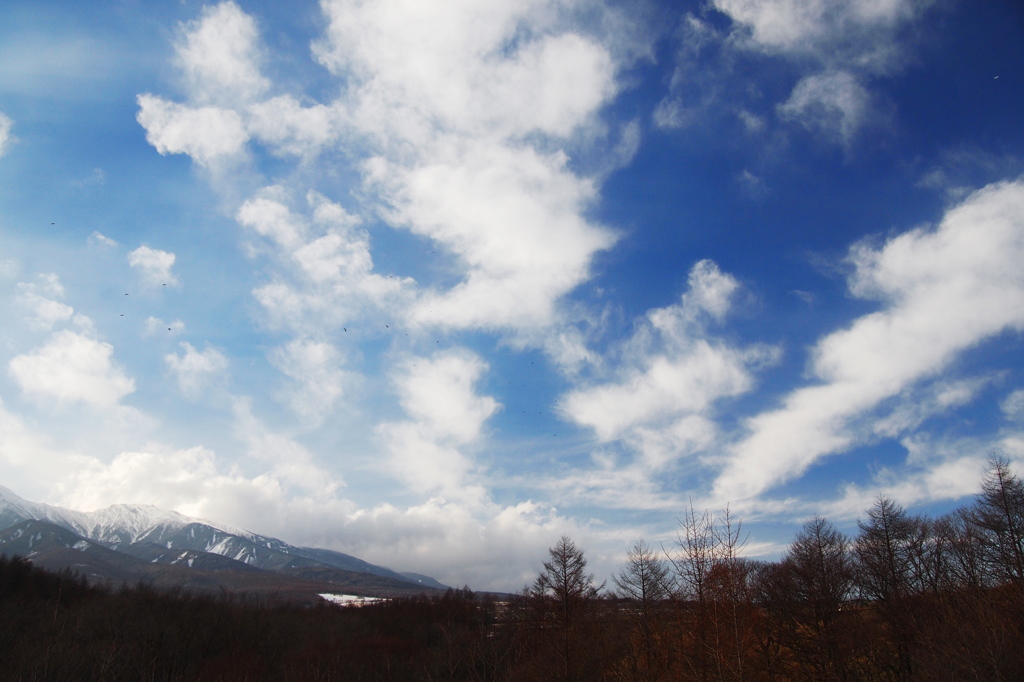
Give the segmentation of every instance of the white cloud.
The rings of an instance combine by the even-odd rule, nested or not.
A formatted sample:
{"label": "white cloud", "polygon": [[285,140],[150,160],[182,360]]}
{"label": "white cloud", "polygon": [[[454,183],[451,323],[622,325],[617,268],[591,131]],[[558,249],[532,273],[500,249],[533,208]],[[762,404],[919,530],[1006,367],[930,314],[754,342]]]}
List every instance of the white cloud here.
{"label": "white cloud", "polygon": [[81,402],[96,407],[110,407],[117,404],[120,399],[135,390],[134,381],[122,373],[110,360],[114,350],[111,345],[82,334],[64,330],[54,334],[46,345],[32,353],[16,356],[8,363],[9,371],[22,390],[31,397],[54,399],[61,403]]}
{"label": "white cloud", "polygon": [[852,249],[850,259],[855,267],[849,286],[855,296],[882,301],[883,309],[857,319],[850,327],[820,339],[813,351],[810,372],[817,383],[787,394],[779,409],[761,414],[748,421],[749,435],[731,448],[728,464],[715,483],[714,494],[719,501],[748,498],[796,476],[821,457],[850,448],[857,442],[852,421],[869,414],[884,400],[941,371],[959,353],[1003,331],[1024,329],[1024,273],[1019,266],[1024,256],[1024,181],[995,183],[979,191],[948,211],[936,229],[916,229],[894,238],[878,249],[861,243]]}
{"label": "white cloud", "polygon": [[902,392],[894,409],[886,416],[881,417],[871,425],[871,430],[880,436],[895,438],[916,428],[928,418],[949,412],[974,400],[982,389],[992,380],[992,376],[959,380],[941,379],[921,387],[913,386]]}
{"label": "white cloud", "polygon": [[462,350],[452,350],[439,353],[429,358],[415,358],[405,361],[393,377],[402,407],[412,419],[404,422],[383,424],[377,430],[391,456],[390,471],[415,490],[423,492],[442,492],[447,495],[462,498],[468,495],[480,496],[480,488],[467,485],[474,467],[473,460],[460,449],[471,444],[479,438],[485,421],[500,408],[492,397],[476,395],[475,385],[488,366],[472,353]]}
{"label": "white cloud", "polygon": [[602,442],[627,437],[642,447],[652,447],[650,460],[662,463],[667,459],[666,447],[674,443],[679,445],[678,453],[685,453],[690,445],[707,444],[709,423],[701,418],[716,400],[748,391],[753,385],[749,370],[772,359],[773,351],[759,347],[739,349],[707,337],[705,321],[722,319],[728,311],[731,297],[739,285],[732,277],[721,272],[713,262],[705,260],[694,265],[689,277],[689,289],[678,304],[650,311],[630,342],[621,376],[615,381],[575,391],[561,400],[563,412],[576,423],[592,427]]}
{"label": "white cloud", "polygon": [[166,355],[164,359],[169,369],[174,375],[183,394],[196,399],[212,378],[224,372],[228,366],[228,362],[225,356],[217,350],[209,347],[201,352],[187,342],[181,342],[180,346],[185,350],[184,356],[173,353]]}
{"label": "white cloud", "polygon": [[782,119],[796,121],[808,129],[849,147],[857,133],[870,124],[883,122],[883,118],[870,93],[860,84],[855,76],[845,71],[832,71],[807,76],[797,83],[787,101],[779,105],[777,110]]}
{"label": "white cloud", "polygon": [[1005,399],[1001,402],[1000,407],[1006,418],[1015,421],[1024,421],[1024,389],[1018,389],[1007,395]]}
{"label": "white cloud", "polygon": [[270,464],[270,473],[287,492],[320,496],[330,496],[343,486],[343,482],[315,463],[314,455],[305,447],[287,435],[269,429],[253,414],[251,402],[248,398],[235,398],[233,406],[235,420],[234,429],[236,438],[246,445],[248,457]]}
{"label": "white cloud", "polygon": [[60,465],[66,459],[66,454],[54,449],[45,437],[31,429],[19,416],[9,411],[0,399],[0,480],[4,481],[3,485],[14,489],[18,484],[37,485],[44,481],[48,485],[52,480],[53,472],[61,470]]}
{"label": "white cloud", "polygon": [[560,534],[569,533],[580,542],[587,536],[584,530],[549,506],[529,501],[503,507],[491,504],[479,509],[441,498],[433,498],[423,503],[403,509],[385,504],[352,513],[336,531],[326,530],[321,537],[324,543],[373,561],[394,567],[401,566],[432,575],[446,584],[455,585],[469,584],[478,589],[516,590],[533,581],[546,555],[546,548],[554,544]]}
{"label": "white cloud", "polygon": [[[570,170],[565,144],[589,145],[599,109],[616,94],[613,54],[592,38],[567,27],[575,6],[547,0],[518,4],[478,0],[429,8],[407,0],[372,3],[322,2],[328,24],[325,37],[314,45],[315,58],[348,84],[344,95],[333,103],[301,102],[291,95],[265,96],[272,88],[259,71],[260,49],[254,22],[233,3],[220,4],[184,27],[177,58],[188,85],[188,103],[173,103],[153,95],[140,95],[138,120],[160,153],[188,153],[201,166],[242,153],[249,138],[264,142],[272,153],[309,160],[340,139],[363,160],[364,199],[378,203],[387,222],[435,240],[458,283],[424,290],[409,316],[411,323],[466,328],[539,329],[558,321],[557,301],[588,278],[592,256],[615,243],[612,233],[584,218],[596,195],[594,181]],[[267,189],[240,207],[238,221],[273,240],[302,282],[281,275],[253,292],[276,324],[288,324],[304,334],[302,316],[312,313],[343,321],[353,311],[349,299],[408,306],[400,290],[413,282],[372,276],[367,239],[349,226],[314,237],[314,231],[289,212],[279,192]],[[622,155],[637,147],[637,126],[624,131]]]}
{"label": "white cloud", "polygon": [[384,194],[396,209],[393,220],[444,245],[457,256],[466,273],[463,281],[451,289],[427,292],[412,313],[415,322],[458,327],[513,328],[543,327],[554,321],[556,301],[589,277],[589,264],[594,252],[610,247],[615,239],[609,231],[592,226],[581,215],[595,194],[592,185],[566,172],[564,154],[542,155],[530,149],[475,144],[467,155],[407,169],[386,163],[374,169],[374,176],[380,179]]}
{"label": "white cloud", "polygon": [[87,239],[87,243],[92,246],[96,246],[104,248],[112,248],[118,246],[118,242],[113,239],[108,237],[97,231],[93,231]]}
{"label": "white cloud", "polygon": [[[413,280],[375,274],[367,232],[359,226],[359,220],[339,205],[314,192],[306,194],[311,216],[296,215],[286,204],[288,195],[281,187],[268,187],[242,205],[236,215],[236,221],[268,240],[275,267],[270,281],[252,292],[267,312],[273,326],[287,326],[303,334],[318,333],[340,327],[346,322],[370,310],[387,307],[393,310],[402,306]],[[262,249],[253,248],[254,256]]]}
{"label": "white cloud", "polygon": [[186,325],[180,320],[175,320],[172,322],[166,322],[160,318],[153,316],[149,316],[145,322],[143,332],[144,336],[152,336],[158,334],[170,334],[177,335],[184,331]]}
{"label": "white cloud", "polygon": [[810,502],[806,505],[811,513],[823,514],[833,518],[850,519],[861,516],[881,494],[907,507],[940,501],[959,500],[976,494],[984,473],[989,453],[1001,444],[968,440],[935,441],[925,438],[908,438],[900,441],[908,452],[906,466],[892,468],[884,467],[874,472],[870,484],[846,484],[841,487],[839,497],[831,500]]}
{"label": "white cloud", "polygon": [[52,273],[37,275],[37,283],[20,282],[17,286],[18,293],[16,300],[21,306],[29,310],[32,315],[30,322],[31,326],[37,329],[50,330],[56,323],[71,320],[74,314],[74,308],[58,300],[64,297],[65,291],[57,275]]}
{"label": "white cloud", "polygon": [[319,104],[304,106],[289,94],[263,99],[272,84],[261,72],[262,50],[255,21],[233,2],[224,2],[217,5],[205,7],[200,19],[181,25],[175,60],[182,76],[187,103],[177,103],[149,94],[139,95],[137,121],[147,130],[147,140],[162,154],[184,153],[203,166],[241,155],[249,138],[255,138],[266,144],[274,154],[310,158],[340,135],[343,110]]}
{"label": "white cloud", "polygon": [[127,254],[127,258],[130,266],[139,272],[143,280],[151,286],[174,285],[178,284],[177,278],[171,271],[176,259],[175,254],[143,245]]}
{"label": "white cloud", "polygon": [[[421,143],[433,125],[472,137],[520,135],[535,131],[565,137],[613,93],[613,65],[606,50],[586,37],[558,27],[559,3],[544,0],[516,3],[475,0],[429,7],[411,0],[395,0],[371,4],[355,4],[337,0],[329,0],[321,4],[329,22],[326,38],[314,46],[317,59],[336,74],[353,75],[361,81],[356,103],[361,128],[381,131],[380,125],[392,128],[388,133]],[[383,109],[395,112],[395,117],[373,120]]]}
{"label": "white cloud", "polygon": [[[53,487],[61,504],[78,509],[94,509],[115,503],[145,503],[218,522],[229,523],[267,533],[283,530],[275,518],[288,508],[287,488],[278,476],[270,471],[248,478],[233,467],[226,468],[208,448],[198,447],[175,450],[155,447],[140,451],[123,451],[108,462],[93,458],[81,461]],[[329,510],[330,506],[320,500],[321,508]],[[308,523],[314,520],[308,516],[302,520]]]}
{"label": "white cloud", "polygon": [[0,111],[0,158],[4,155],[13,139],[11,132],[13,125],[13,121]]}
{"label": "white cloud", "polygon": [[714,7],[735,21],[733,39],[746,48],[776,54],[810,56],[827,63],[839,61],[850,63],[875,71],[885,71],[901,58],[897,39],[903,26],[916,19],[933,4],[933,0],[713,0]]}
{"label": "white cloud", "polygon": [[346,122],[341,109],[320,104],[303,106],[291,96],[284,95],[251,105],[246,109],[249,116],[248,128],[253,137],[268,145],[274,153],[284,156],[288,155],[310,158],[339,137]]}
{"label": "white cloud", "polygon": [[145,94],[138,96],[137,100],[140,108],[136,118],[139,123],[146,131],[146,139],[162,155],[182,153],[190,155],[199,165],[208,166],[219,158],[236,156],[242,152],[249,136],[240,115],[234,110],[210,106],[194,108],[168,101],[156,96]]}
{"label": "white cloud", "polygon": [[[610,247],[615,237],[582,217],[595,194],[592,182],[570,171],[559,140],[579,133],[615,93],[614,65],[608,52],[593,40],[560,26],[558,5],[544,1],[519,4],[476,1],[431,7],[403,0],[375,4],[323,3],[330,26],[315,51],[322,64],[354,84],[348,102],[352,128],[379,152],[363,166],[371,185],[386,202],[388,220],[435,241],[461,274],[461,282],[451,288],[429,291],[413,311],[416,322],[433,325],[506,329],[544,326],[554,321],[556,301],[588,277],[589,262],[595,252]],[[540,145],[526,137],[540,133],[551,141]]]}
{"label": "white cloud", "polygon": [[454,350],[440,353],[430,358],[418,358],[416,362],[407,360],[400,376],[396,377],[401,403],[406,412],[418,422],[424,424],[437,436],[451,438],[457,443],[470,443],[478,437],[483,423],[499,408],[494,398],[477,396],[472,388],[488,366],[475,355],[464,351]]}
{"label": "white cloud", "polygon": [[270,356],[272,364],[293,380],[295,385],[285,394],[286,401],[294,412],[310,423],[318,425],[331,411],[342,394],[346,377],[341,369],[342,359],[336,348],[328,343],[306,338],[294,339],[285,345],[274,350]]}
{"label": "white cloud", "polygon": [[230,105],[251,100],[266,92],[270,83],[259,71],[260,52],[257,27],[253,19],[242,11],[236,3],[229,1],[212,6],[204,6],[201,18],[181,26],[181,35],[176,45],[176,62],[183,74],[187,91],[193,101],[201,104]]}
{"label": "white cloud", "polygon": [[782,121],[795,122],[821,134],[821,140],[850,148],[858,133],[866,127],[884,125],[890,114],[889,108],[870,88],[872,79],[902,71],[915,44],[914,25],[929,11],[935,0],[713,0],[710,4],[732,22],[722,31],[706,18],[688,14],[683,18],[677,67],[668,94],[655,111],[656,122],[663,127],[678,127],[691,124],[714,107],[721,107],[730,117],[738,116],[748,132],[761,132],[765,126],[765,119],[752,110],[764,105],[762,94],[754,95],[745,78],[740,88],[730,89],[737,60],[766,57],[783,58],[795,65],[801,74],[786,102],[776,104],[776,113]]}

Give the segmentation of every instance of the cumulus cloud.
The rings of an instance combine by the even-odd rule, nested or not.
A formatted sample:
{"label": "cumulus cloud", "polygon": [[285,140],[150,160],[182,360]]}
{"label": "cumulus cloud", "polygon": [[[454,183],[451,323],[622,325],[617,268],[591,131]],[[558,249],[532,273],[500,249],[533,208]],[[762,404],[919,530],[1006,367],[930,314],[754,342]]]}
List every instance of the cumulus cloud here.
{"label": "cumulus cloud", "polygon": [[[488,366],[475,355],[465,350],[452,350],[439,353],[429,358],[415,358],[405,361],[393,378],[402,406],[411,419],[407,421],[381,425],[377,432],[391,454],[390,471],[414,489],[423,492],[442,492],[449,496],[462,497],[472,490],[466,486],[474,467],[473,460],[461,449],[477,440],[487,419],[499,409],[499,404],[492,397],[476,395],[475,385]],[[479,494],[479,489],[472,489],[473,494]]]}
{"label": "cumulus cloud", "polygon": [[[514,3],[472,2],[428,8],[416,2],[398,1],[378,4],[322,3],[329,22],[326,38],[316,45],[317,58],[336,74],[354,80],[348,104],[353,128],[379,151],[364,166],[370,186],[380,193],[392,222],[435,241],[461,271],[461,281],[453,287],[427,292],[413,314],[421,324],[502,329],[550,325],[557,300],[587,278],[592,254],[613,244],[613,235],[583,217],[596,192],[591,181],[570,171],[560,140],[579,132],[616,91],[611,55],[593,39],[561,28],[552,2]],[[546,135],[549,144],[535,144],[528,135]]]}
{"label": "cumulus cloud", "polygon": [[313,157],[342,134],[346,122],[343,108],[316,103],[305,107],[293,97],[284,95],[250,105],[247,109],[248,117],[248,128],[251,134],[269,147],[272,152],[281,156]]}
{"label": "cumulus cloud", "polygon": [[[482,134],[504,137],[534,131],[567,136],[614,91],[612,62],[608,51],[591,39],[558,26],[558,4],[545,0],[516,3],[474,1],[431,8],[409,0],[362,4],[331,0],[321,5],[329,23],[325,38],[314,47],[318,60],[335,73],[356,76],[361,86],[355,102],[361,126],[395,134],[410,140],[433,135],[433,125],[475,137]],[[385,109],[399,114],[393,119],[371,120]]]}
{"label": "cumulus cloud", "polygon": [[253,18],[243,12],[235,2],[228,1],[216,5],[204,7],[200,19],[188,22],[180,27],[180,36],[175,46],[177,64],[181,70],[186,90],[194,101],[203,104],[233,104],[240,101],[249,101],[264,93],[269,88],[269,82],[259,71],[260,52],[257,27]]}
{"label": "cumulus cloud", "polygon": [[185,350],[183,355],[173,353],[166,355],[164,359],[169,369],[175,377],[182,393],[196,399],[212,378],[224,372],[228,366],[228,362],[225,356],[219,351],[213,348],[208,348],[201,352],[187,342],[181,342],[180,346]]}
{"label": "cumulus cloud", "polygon": [[892,239],[878,249],[862,242],[851,250],[850,260],[855,268],[848,285],[853,296],[880,301],[882,309],[855,320],[851,326],[823,337],[814,347],[809,371],[816,382],[786,395],[780,408],[755,416],[747,422],[748,435],[730,448],[728,464],[714,484],[715,499],[736,500],[750,497],[798,475],[822,456],[846,450],[859,442],[853,420],[870,415],[879,404],[942,370],[957,354],[1007,330],[1024,330],[1024,275],[1018,265],[1024,253],[1024,181],[997,183],[983,188],[949,210],[935,229],[915,229]]}
{"label": "cumulus cloud", "polygon": [[137,271],[145,282],[151,286],[172,285],[178,284],[178,280],[171,271],[176,259],[175,254],[143,245],[130,252],[127,257],[130,266]]}
{"label": "cumulus cloud", "polygon": [[25,282],[18,283],[16,302],[30,312],[31,316],[30,321],[31,326],[37,329],[50,330],[57,323],[71,320],[74,314],[74,308],[60,301],[65,296],[65,290],[57,275],[53,273],[40,274],[35,283]]}
{"label": "cumulus cloud", "polygon": [[4,155],[13,139],[11,132],[13,125],[13,121],[0,111],[0,158]]}
{"label": "cumulus cloud", "polygon": [[98,408],[115,406],[124,396],[135,391],[135,382],[112,363],[113,346],[83,334],[65,330],[54,334],[46,345],[31,353],[15,356],[8,364],[9,372],[24,393],[36,399],[52,399],[60,403],[84,403]]}
{"label": "cumulus cloud", "polygon": [[235,156],[242,152],[249,137],[240,115],[234,110],[209,106],[194,108],[168,101],[153,95],[144,94],[138,96],[139,111],[136,118],[139,123],[146,131],[146,139],[161,154],[189,154],[199,165],[208,166],[219,158]]}
{"label": "cumulus cloud", "polygon": [[609,231],[589,224],[582,215],[595,193],[591,184],[568,173],[564,154],[545,155],[531,149],[479,143],[465,154],[408,169],[381,162],[372,173],[395,210],[393,220],[444,245],[460,258],[466,274],[462,282],[449,289],[427,291],[412,313],[418,323],[467,328],[538,328],[553,323],[558,299],[589,278],[589,264],[595,252],[610,247],[616,239]]}
{"label": "cumulus cloud", "polygon": [[705,260],[696,264],[690,272],[688,289],[678,304],[650,311],[630,342],[621,376],[614,381],[576,390],[561,400],[563,412],[576,423],[592,427],[602,442],[627,437],[634,441],[652,464],[664,462],[708,443],[714,428],[705,416],[715,400],[747,392],[753,385],[750,369],[771,360],[774,352],[763,347],[735,348],[706,334],[706,322],[723,319],[729,309],[732,295],[738,287],[736,280],[721,271],[713,262]]}
{"label": "cumulus cloud", "polygon": [[[275,326],[288,326],[302,333],[340,327],[345,321],[375,307],[400,304],[412,280],[384,276],[374,272],[368,235],[359,225],[359,220],[339,205],[314,192],[309,192],[306,197],[309,215],[297,214],[289,208],[287,193],[282,187],[267,187],[240,207],[236,215],[237,221],[263,239],[264,250],[270,252],[276,266],[271,281],[258,287],[253,293],[265,309]],[[257,244],[253,249],[254,256],[262,250]]]}
{"label": "cumulus cloud", "polygon": [[147,141],[162,154],[187,154],[200,166],[210,167],[243,154],[250,139],[258,139],[277,155],[312,157],[340,135],[343,110],[322,104],[304,105],[290,95],[266,97],[272,83],[261,72],[263,50],[255,21],[234,2],[223,2],[217,5],[205,7],[200,18],[181,25],[175,46],[176,58],[186,96],[184,104],[150,94],[139,94],[137,121],[146,130]]}
{"label": "cumulus cloud", "polygon": [[271,363],[292,380],[295,385],[285,393],[285,400],[294,412],[307,421],[316,425],[320,424],[342,395],[345,382],[345,374],[341,369],[342,359],[336,348],[329,343],[306,338],[295,339],[273,351],[270,356]]}
{"label": "cumulus cloud", "polygon": [[[540,329],[557,321],[559,300],[588,278],[593,254],[614,244],[615,235],[585,217],[596,196],[595,181],[571,170],[565,147],[591,139],[598,112],[617,92],[613,54],[595,39],[570,28],[564,17],[574,9],[549,0],[521,4],[478,1],[428,8],[406,0],[379,3],[323,2],[327,32],[314,46],[314,57],[348,85],[343,96],[332,102],[301,101],[291,95],[277,95],[260,70],[261,50],[255,22],[230,1],[207,9],[198,20],[183,25],[176,58],[186,83],[187,102],[178,104],[150,94],[140,95],[138,119],[160,153],[185,153],[205,166],[242,153],[251,138],[265,145],[272,154],[310,159],[342,138],[362,159],[365,197],[392,224],[433,240],[445,256],[457,283],[424,287],[408,318],[414,324],[467,328]],[[399,281],[385,283],[365,274],[370,259],[365,238],[349,229],[297,244],[298,232],[276,246],[315,282],[300,287],[279,277],[254,293],[277,321],[337,305],[354,290],[378,299],[392,294]],[[290,227],[272,224],[287,203],[267,189],[241,206],[238,221],[275,240]],[[629,150],[637,148],[635,125],[622,136]]]}

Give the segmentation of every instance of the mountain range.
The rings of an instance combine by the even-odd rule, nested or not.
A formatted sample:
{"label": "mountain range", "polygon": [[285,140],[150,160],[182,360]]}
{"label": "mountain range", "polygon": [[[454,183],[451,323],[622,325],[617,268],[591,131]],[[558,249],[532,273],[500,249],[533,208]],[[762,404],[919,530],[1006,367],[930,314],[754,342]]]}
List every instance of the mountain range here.
{"label": "mountain range", "polygon": [[150,505],[118,504],[92,512],[81,512],[22,499],[8,489],[0,485],[0,554],[23,556],[50,570],[68,568],[86,577],[90,582],[119,585],[142,582],[161,588],[181,588],[199,592],[229,592],[274,597],[313,604],[320,600],[319,594],[340,592],[362,596],[402,596],[447,589],[431,577],[415,573],[400,573],[333,550],[293,546],[285,542],[220,523],[197,519]]}

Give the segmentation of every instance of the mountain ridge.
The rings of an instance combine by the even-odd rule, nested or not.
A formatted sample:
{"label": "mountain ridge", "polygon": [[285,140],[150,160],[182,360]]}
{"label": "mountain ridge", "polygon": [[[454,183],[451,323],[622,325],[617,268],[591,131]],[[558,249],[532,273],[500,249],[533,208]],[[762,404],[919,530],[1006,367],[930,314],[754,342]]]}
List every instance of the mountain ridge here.
{"label": "mountain ridge", "polygon": [[[334,550],[294,546],[278,539],[228,525],[195,518],[147,504],[117,504],[88,513],[26,500],[0,485],[0,553],[13,553],[24,544],[20,536],[4,538],[6,530],[26,521],[46,522],[78,537],[77,543],[87,542],[134,560],[178,565],[185,561],[190,568],[197,562],[219,573],[242,572],[247,568],[271,573],[285,579],[298,579],[326,584],[355,585],[364,591],[370,587],[382,592],[447,589],[433,578],[416,573],[404,574]],[[55,554],[69,561],[75,556],[65,553],[75,544],[66,538],[51,539]],[[121,580],[123,571],[118,569],[112,577]]]}

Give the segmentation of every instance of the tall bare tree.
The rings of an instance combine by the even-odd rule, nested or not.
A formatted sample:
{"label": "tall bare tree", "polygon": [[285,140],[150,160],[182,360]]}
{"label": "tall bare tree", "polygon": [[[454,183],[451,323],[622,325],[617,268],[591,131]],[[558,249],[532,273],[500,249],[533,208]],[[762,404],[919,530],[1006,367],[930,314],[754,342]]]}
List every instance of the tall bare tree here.
{"label": "tall bare tree", "polygon": [[987,471],[982,483],[982,490],[974,504],[972,518],[974,525],[981,531],[982,553],[986,572],[997,582],[1024,583],[1024,483],[1011,471],[1008,461],[1003,457],[995,454],[990,457]]}
{"label": "tall bare tree", "polygon": [[674,596],[682,639],[681,656],[690,676],[696,679],[746,679],[753,646],[755,620],[752,583],[754,565],[741,556],[745,541],[740,523],[736,522],[727,507],[718,521],[708,512],[698,515],[691,504],[679,523],[676,545],[669,554],[670,564],[675,575],[676,590]]}
{"label": "tall bare tree", "polygon": [[867,521],[857,521],[860,532],[854,544],[854,554],[856,558],[856,583],[862,597],[872,600],[876,610],[890,634],[889,640],[894,647],[893,674],[899,680],[911,679],[913,671],[912,656],[914,633],[914,615],[909,597],[920,590],[920,576],[914,560],[921,550],[917,545],[930,540],[921,530],[924,520],[907,514],[904,507],[881,495],[867,512]]}
{"label": "tall bare tree", "polygon": [[568,536],[563,535],[555,545],[549,549],[550,561],[544,562],[544,569],[538,576],[529,592],[546,617],[550,616],[551,624],[560,631],[561,678],[567,681],[577,678],[574,664],[575,642],[577,631],[592,601],[605,585],[594,585],[594,575],[586,571],[587,561],[583,552]]}
{"label": "tall bare tree", "polygon": [[853,574],[848,539],[823,517],[814,517],[805,524],[792,543],[783,561],[783,565],[792,576],[789,581],[793,630],[793,648],[803,654],[806,664],[815,669],[822,679],[849,679],[839,617],[850,596],[853,585]]}
{"label": "tall bare tree", "polygon": [[632,678],[651,681],[661,679],[666,668],[663,647],[658,646],[658,614],[669,595],[670,581],[668,568],[651,547],[642,540],[637,540],[627,555],[627,563],[613,579],[619,597],[629,600],[634,611],[634,625],[637,641],[631,658]]}

